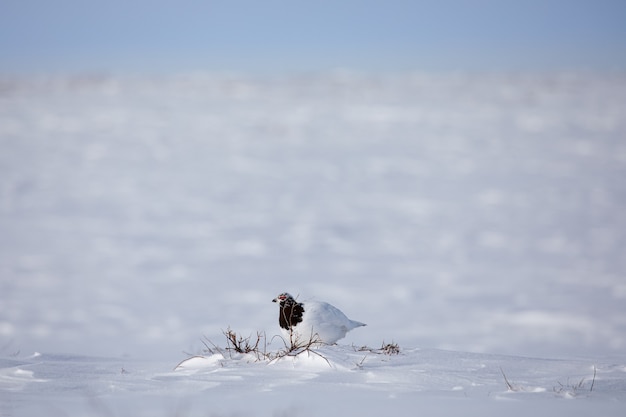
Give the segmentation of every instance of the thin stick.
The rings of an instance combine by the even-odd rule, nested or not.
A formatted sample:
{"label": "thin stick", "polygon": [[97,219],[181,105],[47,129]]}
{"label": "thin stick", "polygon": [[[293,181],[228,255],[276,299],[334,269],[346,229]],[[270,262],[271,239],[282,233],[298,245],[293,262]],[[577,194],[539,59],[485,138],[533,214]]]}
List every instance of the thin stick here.
{"label": "thin stick", "polygon": [[594,365],[593,369],[594,369],[593,377],[590,389],[590,392],[592,392],[594,387],[596,377],[597,369],[595,365]]}
{"label": "thin stick", "polygon": [[504,378],[506,384],[509,391],[515,391],[514,386],[510,383],[505,374],[501,366],[500,368],[501,372]]}

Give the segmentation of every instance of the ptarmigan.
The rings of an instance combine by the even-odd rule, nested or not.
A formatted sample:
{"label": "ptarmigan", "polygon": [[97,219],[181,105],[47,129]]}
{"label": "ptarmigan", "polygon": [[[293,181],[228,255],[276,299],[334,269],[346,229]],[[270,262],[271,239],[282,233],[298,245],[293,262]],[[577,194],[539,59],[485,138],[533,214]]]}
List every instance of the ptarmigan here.
{"label": "ptarmigan", "polygon": [[283,293],[271,301],[278,302],[280,307],[279,318],[279,325],[288,340],[306,343],[312,340],[328,344],[333,344],[344,337],[348,331],[367,324],[356,321],[350,320],[345,314],[335,307],[325,302],[314,301],[298,302],[288,293]]}

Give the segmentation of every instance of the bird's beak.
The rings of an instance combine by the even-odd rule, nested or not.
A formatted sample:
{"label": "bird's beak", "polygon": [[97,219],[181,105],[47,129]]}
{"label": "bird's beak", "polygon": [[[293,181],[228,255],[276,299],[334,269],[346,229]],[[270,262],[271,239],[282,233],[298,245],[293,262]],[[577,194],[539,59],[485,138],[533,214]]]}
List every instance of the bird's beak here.
{"label": "bird's beak", "polygon": [[271,301],[273,302],[277,302],[277,299],[276,298]]}

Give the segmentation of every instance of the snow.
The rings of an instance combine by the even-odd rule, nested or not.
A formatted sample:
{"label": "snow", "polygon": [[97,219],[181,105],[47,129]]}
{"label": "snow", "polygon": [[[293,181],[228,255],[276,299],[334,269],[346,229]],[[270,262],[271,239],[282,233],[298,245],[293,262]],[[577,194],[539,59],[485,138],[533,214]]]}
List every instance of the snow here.
{"label": "snow", "polygon": [[[225,357],[219,354],[190,358],[175,369],[164,369],[162,362],[94,357],[43,355],[37,360],[4,362],[2,375],[3,415],[41,415],[51,410],[62,415],[70,410],[75,415],[300,415],[304,416],[349,414],[376,415],[387,412],[413,413],[417,410],[435,415],[464,414],[475,415],[525,415],[534,411],[572,415],[622,415],[624,406],[625,366],[608,363],[599,363],[583,360],[553,360],[411,348],[394,355],[359,351],[354,346],[337,345],[321,348],[315,354],[306,352],[294,357],[285,357],[273,362],[255,360],[250,356]],[[16,369],[30,368],[31,372],[18,375]],[[7,374],[16,379],[7,386]],[[512,388],[508,389],[503,373]],[[32,378],[37,373],[43,378]]]}
{"label": "snow", "polygon": [[[626,156],[626,78],[621,74],[426,74],[368,75],[341,72],[276,78],[225,74],[200,74],[147,78],[101,75],[0,78],[0,416],[61,415],[349,415],[427,414],[526,415],[537,412],[564,415],[622,415],[626,398]],[[243,336],[264,332],[270,352],[283,349],[273,296],[283,291],[328,302],[368,325],[350,333],[337,345],[276,360],[206,352],[206,339],[220,344],[228,326]],[[400,354],[390,355],[358,350],[362,346],[380,347],[382,342],[399,344]]]}

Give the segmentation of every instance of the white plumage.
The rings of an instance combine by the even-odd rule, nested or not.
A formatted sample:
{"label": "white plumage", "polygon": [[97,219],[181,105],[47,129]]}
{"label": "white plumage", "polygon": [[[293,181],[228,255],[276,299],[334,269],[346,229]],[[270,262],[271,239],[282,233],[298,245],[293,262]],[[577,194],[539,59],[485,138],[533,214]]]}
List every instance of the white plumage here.
{"label": "white plumage", "polygon": [[365,324],[348,318],[344,313],[329,303],[318,301],[297,302],[289,293],[283,293],[271,301],[278,302],[280,307],[279,316],[279,324],[287,340],[306,342],[313,339],[328,344],[332,344],[346,336],[347,332],[357,327],[365,326]]}

